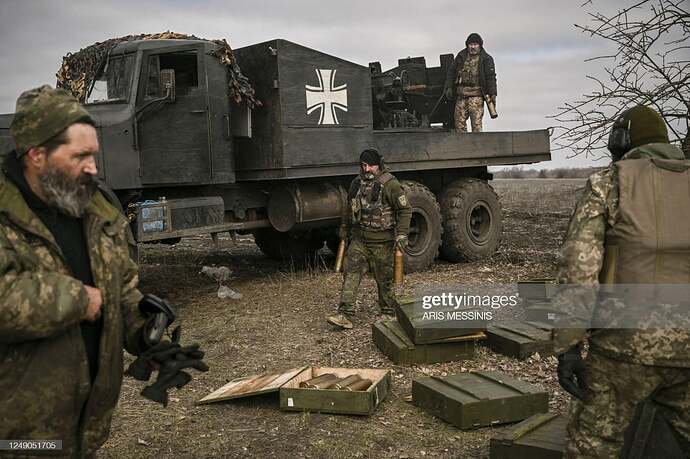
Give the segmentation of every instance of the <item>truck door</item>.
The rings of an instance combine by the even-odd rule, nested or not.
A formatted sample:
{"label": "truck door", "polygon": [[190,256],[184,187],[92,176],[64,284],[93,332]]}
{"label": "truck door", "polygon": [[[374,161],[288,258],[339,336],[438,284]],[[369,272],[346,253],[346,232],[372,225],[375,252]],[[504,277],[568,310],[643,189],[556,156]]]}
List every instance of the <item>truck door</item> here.
{"label": "truck door", "polygon": [[[137,98],[137,135],[140,154],[140,172],[142,184],[208,183],[211,173],[211,167],[209,135],[208,104],[205,69],[203,63],[203,54],[199,46],[180,46],[163,50],[149,51],[143,54],[142,67]],[[160,73],[161,69],[172,69],[175,73],[175,98],[173,102],[155,100],[165,97],[165,91],[160,84]]]}

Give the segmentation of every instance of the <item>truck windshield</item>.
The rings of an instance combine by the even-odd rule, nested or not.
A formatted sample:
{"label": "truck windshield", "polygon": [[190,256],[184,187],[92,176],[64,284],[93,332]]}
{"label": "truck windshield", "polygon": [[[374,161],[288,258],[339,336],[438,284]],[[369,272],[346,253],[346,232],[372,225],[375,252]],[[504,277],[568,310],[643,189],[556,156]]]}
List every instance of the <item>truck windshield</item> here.
{"label": "truck windshield", "polygon": [[134,55],[124,56],[111,57],[106,64],[103,69],[97,76],[90,90],[86,100],[86,104],[121,102],[127,102],[129,98],[132,75],[132,71],[134,60]]}

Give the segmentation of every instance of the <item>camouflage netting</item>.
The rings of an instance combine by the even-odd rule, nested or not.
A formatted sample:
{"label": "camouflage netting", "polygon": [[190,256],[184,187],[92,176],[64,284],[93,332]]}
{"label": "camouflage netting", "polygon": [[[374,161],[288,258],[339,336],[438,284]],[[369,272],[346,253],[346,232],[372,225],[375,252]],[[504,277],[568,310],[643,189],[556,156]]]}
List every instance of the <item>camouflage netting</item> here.
{"label": "camouflage netting", "polygon": [[[192,35],[185,35],[168,31],[163,33],[134,35],[112,39],[102,42],[98,42],[75,53],[70,53],[64,56],[61,67],[56,75],[58,88],[63,88],[69,91],[83,103],[87,95],[87,91],[96,77],[98,72],[108,55],[118,44],[129,41],[163,39],[205,40]],[[256,99],[248,78],[243,75],[227,42],[223,40],[208,40],[219,46],[209,54],[218,58],[222,64],[226,65],[229,78],[229,94],[236,103],[244,102],[251,108],[262,105],[260,101]]]}

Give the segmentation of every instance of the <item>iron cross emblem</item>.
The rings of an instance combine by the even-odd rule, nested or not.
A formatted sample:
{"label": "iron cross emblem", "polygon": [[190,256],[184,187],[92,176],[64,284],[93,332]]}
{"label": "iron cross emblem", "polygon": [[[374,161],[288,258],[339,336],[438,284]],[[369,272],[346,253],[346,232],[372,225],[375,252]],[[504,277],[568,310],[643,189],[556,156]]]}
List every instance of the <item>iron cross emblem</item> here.
{"label": "iron cross emblem", "polygon": [[339,124],[336,109],[348,112],[347,99],[347,84],[343,84],[339,86],[335,86],[335,80],[336,70],[326,69],[316,69],[317,76],[319,82],[318,86],[305,85],[306,93],[307,116],[317,110],[320,110],[318,125],[326,125]]}

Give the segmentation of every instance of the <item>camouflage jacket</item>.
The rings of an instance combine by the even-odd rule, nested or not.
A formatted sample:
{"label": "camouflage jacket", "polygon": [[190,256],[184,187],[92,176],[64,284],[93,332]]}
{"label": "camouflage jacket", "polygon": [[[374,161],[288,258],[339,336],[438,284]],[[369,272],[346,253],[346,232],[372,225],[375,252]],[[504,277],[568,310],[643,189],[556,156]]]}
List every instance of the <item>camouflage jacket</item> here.
{"label": "camouflage jacket", "polygon": [[[559,291],[553,300],[553,305],[559,316],[553,334],[556,354],[564,352],[587,337],[587,328],[593,316],[597,314],[595,307],[597,303],[596,291],[605,256],[607,232],[616,224],[619,212],[619,183],[617,167],[613,164],[607,168],[590,176],[576,206],[561,248],[558,264],[558,284],[567,284]],[[690,343],[687,332],[683,331],[676,336],[680,342],[671,342],[673,338],[667,332],[657,337],[633,328],[623,329],[598,329],[589,336],[590,346],[620,360],[649,365],[690,366],[690,352],[675,352],[676,348],[690,349]],[[648,158],[684,160],[683,152],[670,144],[653,143],[630,150],[621,160]],[[668,360],[669,355],[675,356],[672,360]],[[678,355],[687,355],[678,359]]]}
{"label": "camouflage jacket", "polygon": [[108,438],[111,418],[119,396],[123,373],[123,346],[134,355],[139,352],[139,334],[144,322],[138,311],[138,305],[141,295],[137,288],[138,279],[137,266],[130,258],[125,234],[126,220],[97,192],[87,209],[85,217],[85,231],[95,286],[101,290],[103,297],[103,325],[99,354],[99,371],[92,386],[85,347],[80,328],[88,303],[87,293],[80,281],[71,276],[62,253],[50,232],[30,209],[15,185],[0,173],[0,345],[0,439],[29,439],[62,440],[64,455],[77,456],[93,454]]}
{"label": "camouflage jacket", "polygon": [[[482,95],[497,95],[497,89],[495,65],[492,57],[482,47],[480,51],[480,55],[478,74],[479,85],[481,89]],[[446,74],[446,78],[444,84],[444,93],[450,88],[454,98],[457,94],[457,86],[458,72],[462,70],[469,54],[468,49],[462,49],[456,56],[453,62],[449,67]]]}

